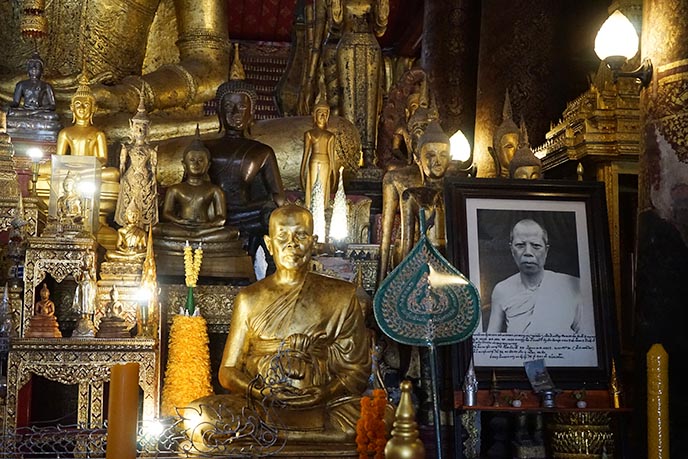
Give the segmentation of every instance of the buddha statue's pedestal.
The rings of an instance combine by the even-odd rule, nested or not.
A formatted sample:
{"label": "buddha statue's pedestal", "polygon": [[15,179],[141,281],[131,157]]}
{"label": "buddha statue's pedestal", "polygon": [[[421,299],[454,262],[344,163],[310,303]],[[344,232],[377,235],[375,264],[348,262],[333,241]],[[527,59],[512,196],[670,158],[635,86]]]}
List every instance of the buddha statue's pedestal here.
{"label": "buddha statue's pedestal", "polygon": [[53,315],[48,316],[40,315],[35,315],[30,318],[28,330],[25,332],[25,337],[30,338],[60,338],[62,337],[56,317]]}
{"label": "buddha statue's pedestal", "polygon": [[[253,282],[256,280],[252,259],[243,248],[243,242],[238,239],[233,241],[213,242],[202,242],[203,256],[199,277],[227,278],[233,280]],[[176,277],[185,275],[184,266],[184,248],[186,241],[160,238],[154,240],[154,250],[158,275]],[[199,241],[188,241],[194,248],[199,246]]]}

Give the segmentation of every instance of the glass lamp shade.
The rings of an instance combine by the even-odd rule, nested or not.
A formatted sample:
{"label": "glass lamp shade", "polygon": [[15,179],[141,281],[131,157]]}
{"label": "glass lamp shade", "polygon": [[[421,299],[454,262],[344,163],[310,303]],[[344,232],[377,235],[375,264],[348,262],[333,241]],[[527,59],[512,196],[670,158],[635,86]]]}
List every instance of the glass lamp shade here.
{"label": "glass lamp shade", "polygon": [[604,61],[606,59],[613,56],[623,56],[628,60],[634,57],[638,51],[639,45],[639,37],[633,25],[621,11],[616,10],[602,25],[596,36],[594,49],[599,58]]}
{"label": "glass lamp shade", "polygon": [[450,151],[451,159],[457,161],[465,162],[470,158],[471,148],[470,144],[468,140],[461,130],[459,130],[451,136],[450,141]]}

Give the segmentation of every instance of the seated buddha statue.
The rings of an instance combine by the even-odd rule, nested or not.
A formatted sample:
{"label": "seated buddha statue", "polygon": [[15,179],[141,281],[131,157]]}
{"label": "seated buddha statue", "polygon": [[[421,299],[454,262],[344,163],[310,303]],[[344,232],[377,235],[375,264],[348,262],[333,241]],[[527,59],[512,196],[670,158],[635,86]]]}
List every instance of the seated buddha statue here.
{"label": "seated buddha statue", "polygon": [[60,338],[62,337],[55,314],[55,303],[49,298],[50,292],[45,283],[43,283],[40,293],[41,300],[36,303],[34,309],[34,314],[30,319],[29,326],[25,336],[27,337],[50,338]]}
{"label": "seated buddha statue", "polygon": [[145,230],[140,227],[141,221],[141,213],[132,202],[125,213],[125,225],[118,229],[116,248],[114,250],[107,251],[105,257],[107,261],[116,261],[134,263],[141,262],[145,259],[147,243],[147,234]]}
{"label": "seated buddha statue", "polygon": [[218,242],[238,239],[238,230],[225,226],[227,212],[225,196],[223,190],[208,179],[208,170],[210,166],[211,156],[210,151],[204,146],[197,128],[196,137],[186,149],[183,156],[183,162],[185,173],[185,179],[180,183],[167,187],[161,214],[161,222],[155,226],[154,234],[164,239],[189,240],[197,240],[205,242]]}
{"label": "seated buddha statue", "polygon": [[360,397],[366,388],[371,369],[370,339],[354,284],[309,271],[312,250],[316,239],[313,235],[313,217],[309,211],[297,205],[288,204],[273,211],[269,221],[269,234],[265,238],[265,243],[275,262],[276,272],[240,290],[235,299],[230,328],[219,370],[219,382],[230,393],[204,397],[193,402],[190,409],[184,410],[184,417],[191,420],[193,412],[200,413],[202,422],[184,426],[193,430],[194,447],[201,448],[212,438],[206,435],[213,425],[221,429],[237,425],[231,415],[241,415],[243,407],[260,406],[267,407],[263,420],[287,437],[287,447],[308,442],[352,442],[355,436],[355,427],[360,411]]}
{"label": "seated buddha statue", "polygon": [[229,80],[218,87],[216,95],[217,111],[220,123],[220,131],[224,133],[221,137],[207,141],[206,144],[212,155],[212,164],[209,172],[211,180],[222,188],[226,196],[228,224],[239,227],[242,234],[249,237],[249,254],[254,255],[263,237],[267,232],[267,224],[270,212],[285,202],[285,193],[275,153],[271,147],[261,142],[248,138],[247,134],[254,121],[253,114],[257,100],[257,96],[254,86],[245,81],[245,74],[239,58],[238,47],[235,47],[235,53]]}
{"label": "seated buddha statue", "polygon": [[55,110],[56,106],[54,91],[51,85],[41,79],[43,73],[44,63],[38,54],[34,53],[26,62],[28,78],[20,81],[16,84],[13,97],[7,110],[7,126],[8,132],[12,137],[31,138],[38,140],[55,141],[58,133],[62,126],[59,121],[59,117]]}
{"label": "seated buddha statue", "polygon": [[80,223],[83,219],[83,215],[82,210],[83,204],[81,196],[77,193],[77,182],[74,176],[72,176],[71,171],[69,171],[63,181],[62,184],[63,191],[57,201],[57,212],[56,216],[58,221],[63,224],[66,223]]}
{"label": "seated buddha statue", "polygon": [[130,334],[129,329],[123,316],[124,310],[124,305],[119,299],[119,292],[114,284],[109,293],[110,299],[105,308],[105,315],[100,321],[98,330],[95,336],[98,338],[130,338]]}

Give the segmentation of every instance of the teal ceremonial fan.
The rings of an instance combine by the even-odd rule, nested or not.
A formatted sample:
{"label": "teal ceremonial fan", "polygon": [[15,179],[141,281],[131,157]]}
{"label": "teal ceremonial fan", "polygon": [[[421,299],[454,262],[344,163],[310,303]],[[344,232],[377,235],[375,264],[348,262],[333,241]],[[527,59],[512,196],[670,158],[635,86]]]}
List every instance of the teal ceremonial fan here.
{"label": "teal ceremonial fan", "polygon": [[376,320],[383,332],[394,340],[404,344],[421,346],[453,344],[468,338],[474,331],[478,325],[480,309],[479,295],[474,285],[460,272],[450,264],[428,240],[426,233],[424,212],[420,211],[421,237],[409,254],[385,279],[378,288],[374,298],[374,312]]}
{"label": "teal ceremonial fan", "polygon": [[[429,241],[426,234],[425,211],[421,209],[419,217],[420,227],[420,239],[404,259],[379,286],[374,298],[374,316],[381,330],[391,338],[403,344],[425,346],[429,348],[436,445],[441,445],[439,386],[438,378],[436,346],[457,343],[469,337],[476,329],[479,321],[480,307],[479,295],[474,285],[461,273],[449,263]],[[442,459],[442,449],[438,447],[437,458]]]}

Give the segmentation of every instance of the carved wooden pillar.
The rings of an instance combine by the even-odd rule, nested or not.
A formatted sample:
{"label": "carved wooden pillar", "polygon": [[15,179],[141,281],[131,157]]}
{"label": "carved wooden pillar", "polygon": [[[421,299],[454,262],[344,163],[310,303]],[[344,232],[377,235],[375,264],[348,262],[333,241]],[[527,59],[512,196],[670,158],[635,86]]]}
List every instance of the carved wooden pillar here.
{"label": "carved wooden pillar", "polygon": [[428,74],[431,86],[436,97],[443,129],[450,136],[460,128],[472,144],[475,119],[475,102],[479,29],[479,21],[480,5],[478,0],[425,0],[422,42],[421,64]]}
{"label": "carved wooden pillar", "polygon": [[[636,368],[644,371],[644,356],[652,343],[661,343],[669,355],[669,412],[671,427],[671,451],[679,457],[688,449],[688,437],[682,433],[688,431],[688,419],[685,415],[685,407],[688,402],[685,379],[688,348],[685,325],[688,321],[688,281],[688,173],[688,100],[685,96],[688,92],[688,0],[678,0],[668,3],[662,0],[645,0],[643,14],[642,57],[651,59],[654,67],[652,80],[641,96],[642,135],[639,186],[638,250],[636,285]],[[640,416],[634,416],[639,422],[636,438],[645,442],[644,416],[646,409],[644,375],[639,374],[634,387],[638,395],[635,405]]]}

